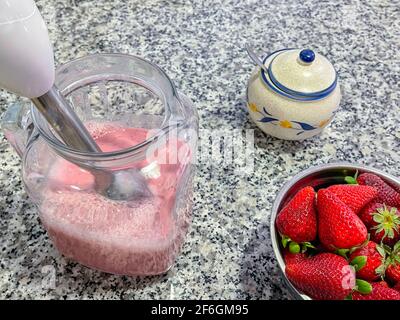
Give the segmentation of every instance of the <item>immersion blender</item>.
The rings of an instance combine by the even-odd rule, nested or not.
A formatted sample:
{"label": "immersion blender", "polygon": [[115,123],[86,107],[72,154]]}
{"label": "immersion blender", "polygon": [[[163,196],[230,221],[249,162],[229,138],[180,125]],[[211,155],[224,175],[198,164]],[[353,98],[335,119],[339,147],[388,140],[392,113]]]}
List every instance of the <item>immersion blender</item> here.
{"label": "immersion blender", "polygon": [[[71,148],[80,151],[98,153],[102,152],[77,115],[54,84],[55,74],[53,53],[46,26],[36,5],[33,0],[0,0],[0,87],[19,95],[30,98],[35,106],[66,145]],[[144,177],[135,168],[116,172],[108,171],[93,171],[96,191],[113,200],[128,200],[151,195]]]}

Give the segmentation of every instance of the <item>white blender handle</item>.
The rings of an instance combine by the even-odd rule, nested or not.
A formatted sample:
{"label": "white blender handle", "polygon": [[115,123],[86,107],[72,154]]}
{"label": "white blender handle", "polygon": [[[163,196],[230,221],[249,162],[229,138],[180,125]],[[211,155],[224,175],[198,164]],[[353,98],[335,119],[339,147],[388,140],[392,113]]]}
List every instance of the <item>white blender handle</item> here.
{"label": "white blender handle", "polygon": [[[67,146],[83,152],[102,152],[74,111],[63,96],[54,85],[55,74],[53,53],[46,26],[33,0],[0,0],[0,86],[18,95],[30,98],[36,108],[44,117]],[[135,168],[128,171],[114,172],[91,170],[95,177],[97,191],[110,199],[119,200],[127,200],[142,197],[146,197],[152,194],[143,176]]]}
{"label": "white blender handle", "polygon": [[97,152],[101,151],[81,121],[55,86],[53,86],[55,77],[54,62],[52,47],[48,35],[47,28],[36,5],[33,0],[0,0],[0,86],[18,95],[30,98],[35,106],[66,144],[78,150]]}
{"label": "white blender handle", "polygon": [[41,96],[50,90],[53,85],[55,76],[53,50],[48,35],[47,28],[37,7],[33,0],[0,0],[0,87],[1,87],[18,95],[33,98]]}

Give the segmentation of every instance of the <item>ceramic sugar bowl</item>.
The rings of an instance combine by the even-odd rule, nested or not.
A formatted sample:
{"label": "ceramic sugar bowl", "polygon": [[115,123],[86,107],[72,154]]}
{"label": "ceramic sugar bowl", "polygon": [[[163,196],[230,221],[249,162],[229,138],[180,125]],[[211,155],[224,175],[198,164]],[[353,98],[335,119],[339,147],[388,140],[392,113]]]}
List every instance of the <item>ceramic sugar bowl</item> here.
{"label": "ceramic sugar bowl", "polygon": [[282,49],[274,52],[263,59],[265,70],[258,67],[254,70],[249,81],[247,91],[247,103],[250,115],[254,122],[266,133],[281,139],[292,140],[303,140],[319,134],[332,120],[339,105],[341,97],[337,74],[332,64],[322,55],[308,49]]}

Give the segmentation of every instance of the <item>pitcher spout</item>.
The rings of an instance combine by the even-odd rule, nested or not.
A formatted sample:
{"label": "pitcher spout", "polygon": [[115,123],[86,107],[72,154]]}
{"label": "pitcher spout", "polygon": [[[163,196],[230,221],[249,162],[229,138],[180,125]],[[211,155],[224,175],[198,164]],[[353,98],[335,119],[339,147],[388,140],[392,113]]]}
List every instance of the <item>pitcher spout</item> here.
{"label": "pitcher spout", "polygon": [[26,102],[18,102],[11,105],[3,115],[1,122],[1,127],[7,140],[12,146],[20,157],[23,155],[27,145],[28,140],[33,128],[33,124],[31,119],[30,110],[30,103]]}

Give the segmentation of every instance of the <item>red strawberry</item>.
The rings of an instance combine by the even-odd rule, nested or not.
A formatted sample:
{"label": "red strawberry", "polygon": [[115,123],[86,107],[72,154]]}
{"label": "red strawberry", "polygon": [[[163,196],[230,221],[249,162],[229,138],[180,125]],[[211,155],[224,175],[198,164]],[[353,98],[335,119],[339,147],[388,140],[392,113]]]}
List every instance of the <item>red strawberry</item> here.
{"label": "red strawberry", "polygon": [[350,294],[355,285],[355,275],[353,269],[343,257],[330,253],[322,253],[312,257],[299,256],[292,260],[292,263],[286,264],[286,274],[289,280],[301,291],[314,299],[327,300],[342,300]]}
{"label": "red strawberry", "polygon": [[393,262],[395,263],[391,264],[387,267],[386,274],[387,279],[392,282],[395,283],[399,282],[400,284],[400,262]]}
{"label": "red strawberry", "polygon": [[305,187],[298,192],[294,197],[280,212],[276,220],[277,229],[281,235],[290,239],[290,240],[298,243],[311,241],[315,240],[317,232],[317,221],[315,207],[315,190],[311,187]]}
{"label": "red strawberry", "polygon": [[395,244],[391,253],[391,254],[387,260],[386,278],[393,283],[400,283],[400,241]]}
{"label": "red strawberry", "polygon": [[398,185],[390,184],[390,185],[396,192],[400,193],[400,185]]}
{"label": "red strawberry", "polygon": [[384,249],[372,241],[368,241],[368,243],[360,248],[351,253],[349,261],[356,267],[357,274],[357,278],[359,278],[370,281],[375,281],[384,275],[385,258],[386,254]]}
{"label": "red strawberry", "polygon": [[376,283],[379,284],[387,288],[389,288],[389,286],[387,282],[383,280]]}
{"label": "red strawberry", "polygon": [[284,254],[284,258],[286,266],[287,265],[297,263],[298,263],[306,259],[307,259],[307,255],[304,253],[298,253],[296,254],[289,252],[287,249]]}
{"label": "red strawberry", "polygon": [[400,193],[400,185],[391,185],[396,192]]}
{"label": "red strawberry", "polygon": [[400,292],[397,291],[393,289],[389,288],[384,285],[380,283],[371,283],[372,287],[372,292],[370,293],[365,295],[358,292],[354,292],[352,295],[352,299],[355,300],[400,300]]}
{"label": "red strawberry", "polygon": [[393,188],[378,176],[374,174],[370,173],[363,173],[356,179],[360,185],[366,185],[370,186],[375,187],[378,192],[378,196],[381,202],[385,203],[386,205],[394,207],[400,207],[400,193],[396,192]]}
{"label": "red strawberry", "polygon": [[386,205],[379,203],[372,203],[362,210],[360,217],[367,227],[370,232],[371,238],[374,241],[378,243],[382,243],[381,242],[390,246],[394,246],[395,243],[400,240],[400,212],[396,208],[392,207],[387,207]]}
{"label": "red strawberry", "polygon": [[396,184],[392,182],[388,182],[388,183],[396,192],[400,193],[400,184]]}
{"label": "red strawberry", "polygon": [[367,240],[367,230],[365,226],[358,216],[333,193],[325,188],[318,191],[317,201],[317,205],[319,216],[318,232],[321,243],[329,250],[344,249],[349,249],[360,245]]}
{"label": "red strawberry", "polygon": [[376,224],[373,219],[373,214],[376,213],[378,208],[383,208],[384,204],[379,202],[374,202],[374,201],[370,203],[362,209],[359,215],[360,218],[367,227],[368,229],[376,225]]}
{"label": "red strawberry", "polygon": [[378,193],[374,187],[358,185],[333,185],[328,188],[328,190],[334,193],[337,197],[354,211],[358,215],[361,209],[367,205],[372,200],[377,197]]}
{"label": "red strawberry", "polygon": [[399,292],[400,292],[400,282],[399,282],[392,288],[395,290]]}

